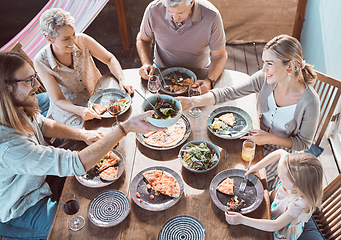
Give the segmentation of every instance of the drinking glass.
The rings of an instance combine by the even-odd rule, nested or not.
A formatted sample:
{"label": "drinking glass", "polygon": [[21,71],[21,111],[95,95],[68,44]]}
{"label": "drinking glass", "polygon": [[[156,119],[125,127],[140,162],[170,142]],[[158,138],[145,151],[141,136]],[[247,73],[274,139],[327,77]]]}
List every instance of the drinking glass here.
{"label": "drinking glass", "polygon": [[161,88],[161,82],[158,76],[156,75],[152,75],[149,77],[148,84],[148,88],[150,92],[155,93],[157,94],[158,92]]}
{"label": "drinking glass", "polygon": [[115,123],[113,123],[112,127],[113,127],[117,126],[120,122],[118,121],[117,116],[121,113],[121,109],[120,105],[116,102],[114,103],[113,104],[109,106],[108,111],[111,115],[115,116]]}
{"label": "drinking glass", "polygon": [[242,159],[245,161],[250,161],[252,157],[252,161],[253,160],[255,153],[255,149],[256,145],[253,141],[249,140],[245,140],[243,143],[242,150]]}
{"label": "drinking glass", "polygon": [[[199,85],[197,87],[193,87],[193,85],[192,85],[190,86],[189,87],[188,92],[188,96],[190,97],[194,96],[198,96],[201,95],[201,89]],[[195,107],[188,111],[188,112],[191,117],[199,117],[201,114],[201,110],[199,108]]]}
{"label": "drinking glass", "polygon": [[[62,199],[61,197],[62,208],[65,213],[69,215],[73,215],[77,213],[78,212],[80,207],[78,201],[73,193],[68,192],[68,193],[63,194]],[[81,216],[73,216],[69,221],[68,226],[71,230],[76,231],[77,231],[83,228],[85,224],[85,221],[83,217]]]}

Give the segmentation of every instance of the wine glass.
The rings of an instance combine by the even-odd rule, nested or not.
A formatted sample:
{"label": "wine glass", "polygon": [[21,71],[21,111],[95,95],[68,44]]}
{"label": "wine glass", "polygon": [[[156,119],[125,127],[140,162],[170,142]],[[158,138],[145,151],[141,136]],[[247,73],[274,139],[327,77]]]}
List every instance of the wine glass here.
{"label": "wine glass", "polygon": [[115,116],[115,123],[113,123],[112,127],[114,128],[116,126],[120,123],[117,118],[117,117],[121,112],[122,110],[120,106],[117,102],[115,102],[109,106],[108,111],[111,115]]}
{"label": "wine glass", "polygon": [[[190,87],[189,85],[188,92],[188,96],[190,97],[197,96],[201,95],[201,89],[199,84],[197,87],[193,87],[193,85],[191,85]],[[195,107],[188,111],[188,112],[191,117],[199,117],[201,114],[201,110],[199,108]]]}
{"label": "wine glass", "polygon": [[[80,206],[78,201],[73,193],[68,192],[64,194],[63,195],[61,199],[62,207],[62,208],[65,213],[69,215],[72,215],[76,214],[79,210]],[[73,216],[69,221],[68,226],[71,230],[76,231],[77,231],[83,228],[85,224],[85,219],[81,216]]]}
{"label": "wine glass", "polygon": [[161,82],[158,76],[156,75],[153,75],[149,76],[148,84],[148,88],[150,92],[155,93],[157,94],[158,92],[161,88]]}

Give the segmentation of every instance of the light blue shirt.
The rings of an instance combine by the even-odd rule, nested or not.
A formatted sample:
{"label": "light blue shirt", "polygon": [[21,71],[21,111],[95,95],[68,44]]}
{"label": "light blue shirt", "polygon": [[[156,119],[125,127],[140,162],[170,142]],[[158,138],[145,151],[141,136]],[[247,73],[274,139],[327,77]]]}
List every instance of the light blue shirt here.
{"label": "light blue shirt", "polygon": [[75,174],[80,175],[85,174],[85,170],[80,160],[76,151],[67,150],[50,146],[45,141],[43,135],[45,127],[45,119],[42,115],[38,114],[31,122],[34,131],[34,135],[23,134],[14,129],[4,126],[0,126],[0,201],[1,205],[0,210],[0,222],[6,222],[14,218],[20,217],[26,210],[34,205],[43,198],[52,194],[48,184],[45,181],[46,175],[67,176],[71,176]]}

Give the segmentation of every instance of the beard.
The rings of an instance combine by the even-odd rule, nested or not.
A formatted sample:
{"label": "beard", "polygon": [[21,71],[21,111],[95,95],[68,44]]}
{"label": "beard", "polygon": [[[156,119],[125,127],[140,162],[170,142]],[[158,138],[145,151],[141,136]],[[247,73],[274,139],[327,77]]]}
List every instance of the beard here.
{"label": "beard", "polygon": [[38,99],[36,98],[35,91],[32,91],[27,94],[17,93],[19,92],[15,91],[11,93],[11,96],[13,100],[14,105],[17,107],[29,107],[38,108]]}

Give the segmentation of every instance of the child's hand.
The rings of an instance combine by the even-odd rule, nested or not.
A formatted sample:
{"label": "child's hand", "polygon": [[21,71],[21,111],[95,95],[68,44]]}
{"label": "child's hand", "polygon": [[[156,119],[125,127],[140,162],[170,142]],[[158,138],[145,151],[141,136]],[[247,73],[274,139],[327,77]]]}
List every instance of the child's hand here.
{"label": "child's hand", "polygon": [[243,215],[239,213],[230,211],[231,212],[225,212],[225,217],[228,224],[233,225],[237,225],[242,223]]}
{"label": "child's hand", "polygon": [[256,165],[252,166],[251,165],[249,169],[245,174],[245,176],[249,175],[251,173],[257,173],[259,169],[258,169]]}

